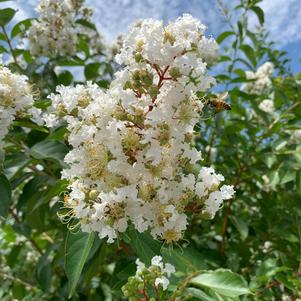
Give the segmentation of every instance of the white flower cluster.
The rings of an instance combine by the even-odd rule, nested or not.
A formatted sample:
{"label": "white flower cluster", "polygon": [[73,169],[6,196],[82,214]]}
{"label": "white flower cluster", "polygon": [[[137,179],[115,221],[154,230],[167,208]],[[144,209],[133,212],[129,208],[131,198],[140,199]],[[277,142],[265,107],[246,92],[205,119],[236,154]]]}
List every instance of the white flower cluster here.
{"label": "white flower cluster", "polygon": [[12,123],[17,115],[23,113],[26,109],[30,113],[35,113],[35,109],[32,107],[34,100],[31,89],[31,87],[26,76],[16,74],[12,73],[9,69],[1,65],[0,66],[0,147],[2,147],[4,138],[8,133],[10,124]]}
{"label": "white flower cluster", "polygon": [[217,46],[213,38],[207,39],[204,35],[205,26],[187,14],[165,27],[162,22],[151,20],[143,21],[133,26],[117,58],[119,63],[125,65],[124,69],[116,74],[116,78],[106,93],[90,83],[85,86],[67,87],[59,87],[56,94],[51,95],[52,104],[45,117],[48,126],[55,126],[62,118],[67,122],[70,133],[69,142],[73,148],[66,156],[65,161],[70,167],[63,171],[63,176],[69,180],[71,192],[65,199],[65,206],[71,208],[70,214],[80,220],[82,231],[97,231],[101,238],[108,237],[108,242],[113,242],[117,237],[119,232],[125,232],[130,222],[139,232],[150,231],[154,238],[164,239],[168,243],[181,239],[188,222],[186,212],[191,211],[201,213],[203,217],[212,219],[224,200],[231,198],[234,193],[233,187],[225,185],[219,189],[220,182],[224,180],[223,176],[216,174],[213,169],[204,167],[198,172],[193,172],[195,163],[202,159],[201,154],[193,145],[195,133],[194,128],[198,121],[203,105],[196,95],[196,91],[205,91],[216,81],[207,74],[206,65],[216,56]]}
{"label": "white flower cluster", "polygon": [[155,298],[150,296],[155,292],[151,292],[149,288],[155,288],[157,299],[159,296],[161,291],[167,290],[170,282],[168,278],[175,272],[174,266],[168,263],[163,263],[161,256],[154,256],[151,261],[151,265],[148,267],[144,266],[146,265],[138,259],[136,261],[137,268],[135,276],[129,277],[128,281],[122,288],[123,293],[125,297],[129,300],[140,300],[142,295],[148,298],[145,300],[155,300]]}
{"label": "white flower cluster", "polygon": [[274,102],[274,101],[270,99],[266,99],[261,102],[260,103],[258,106],[259,109],[269,114],[271,114],[275,111]]}
{"label": "white flower cluster", "polygon": [[163,290],[166,290],[169,284],[169,281],[167,277],[170,277],[174,272],[175,274],[175,270],[174,266],[168,263],[163,264],[162,257],[160,256],[154,256],[151,261],[151,266],[148,268],[146,268],[145,264],[138,259],[136,261],[137,269],[136,273],[136,277],[140,280],[142,280],[141,276],[145,270],[146,269],[148,269],[152,274],[153,272],[153,267],[157,268],[156,269],[156,272],[160,274],[159,276],[157,275],[155,279],[155,283],[153,283],[157,286],[162,285]]}
{"label": "white flower cluster", "polygon": [[252,94],[263,95],[261,94],[267,95],[271,92],[272,86],[271,76],[272,76],[274,70],[274,66],[271,62],[267,62],[260,66],[256,72],[250,71],[246,71],[246,78],[250,80],[254,80],[254,81],[247,83],[242,86],[242,90]]}
{"label": "white flower cluster", "polygon": [[78,38],[77,34],[76,21],[78,15],[88,16],[92,15],[90,10],[82,6],[83,2],[82,0],[41,0],[37,9],[40,14],[39,18],[33,22],[28,34],[30,51],[33,55],[55,56],[58,55],[64,56],[65,55],[73,55],[76,51],[76,47]]}

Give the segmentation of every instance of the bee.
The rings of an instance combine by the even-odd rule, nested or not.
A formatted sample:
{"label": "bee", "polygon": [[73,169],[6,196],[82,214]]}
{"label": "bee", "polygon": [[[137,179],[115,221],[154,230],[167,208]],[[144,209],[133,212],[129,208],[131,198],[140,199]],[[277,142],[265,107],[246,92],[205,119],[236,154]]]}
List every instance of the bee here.
{"label": "bee", "polygon": [[216,98],[215,99],[211,99],[208,101],[208,105],[212,108],[214,109],[215,113],[216,114],[224,110],[231,110],[231,106],[224,101],[228,96],[228,92],[225,92],[221,94]]}

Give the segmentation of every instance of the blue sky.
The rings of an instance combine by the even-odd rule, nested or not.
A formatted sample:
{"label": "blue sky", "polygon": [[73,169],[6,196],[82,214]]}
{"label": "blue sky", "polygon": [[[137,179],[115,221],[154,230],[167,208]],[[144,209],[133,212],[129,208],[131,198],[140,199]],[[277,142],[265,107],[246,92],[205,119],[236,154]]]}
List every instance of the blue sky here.
{"label": "blue sky", "polygon": [[[214,0],[111,0],[86,0],[87,4],[94,9],[94,20],[107,41],[113,41],[118,34],[126,32],[129,26],[134,20],[142,18],[153,18],[162,19],[165,21],[172,20],[184,13],[190,13],[196,17],[200,18],[202,22],[208,26],[208,33],[216,37],[221,31],[225,30],[225,25]],[[289,56],[292,60],[291,67],[294,72],[301,71],[301,65],[300,61],[301,53],[301,0],[264,0],[261,5],[265,12],[266,20],[266,26],[270,31],[271,37],[277,44],[279,48],[288,51]],[[35,14],[34,8],[39,0],[15,0],[13,6],[18,9],[17,18],[22,19],[34,16]],[[227,4],[236,5],[237,0],[223,0]],[[252,25],[256,25],[257,20],[254,15],[250,20]],[[7,6],[10,2],[5,2],[0,6]]]}

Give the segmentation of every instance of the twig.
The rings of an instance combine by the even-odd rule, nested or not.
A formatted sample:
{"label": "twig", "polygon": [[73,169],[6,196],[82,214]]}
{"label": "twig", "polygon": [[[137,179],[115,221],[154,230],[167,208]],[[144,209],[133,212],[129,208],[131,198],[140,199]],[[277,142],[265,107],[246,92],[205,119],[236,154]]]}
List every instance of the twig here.
{"label": "twig", "polygon": [[10,40],[6,31],[5,26],[1,25],[1,28],[3,32],[5,38],[10,50],[10,52],[13,58],[16,65],[20,70],[23,74],[24,71],[18,63],[17,60],[16,56],[15,56],[13,48]]}
{"label": "twig", "polygon": [[300,104],[299,100],[298,102],[296,102],[292,105],[285,111],[281,114],[270,124],[266,130],[262,135],[260,140],[255,144],[258,144],[263,139],[274,126],[274,125],[280,121],[283,116],[284,115],[291,111],[292,110]]}
{"label": "twig", "polygon": [[[42,250],[33,238],[29,237],[27,237],[25,236],[32,245],[41,256],[45,255],[44,254]],[[16,222],[20,224],[21,222],[18,216],[14,213],[12,209],[9,209],[9,210],[11,214],[14,218],[16,221]]]}
{"label": "twig", "polygon": [[300,274],[301,272],[301,230],[299,225],[299,221],[296,217],[296,222],[297,228],[299,239],[299,263],[298,270],[297,274]]}
{"label": "twig", "polygon": [[[227,210],[224,217],[222,231],[221,236],[222,234],[222,240],[220,244],[220,253],[223,257],[225,254],[225,250],[226,238],[228,226],[229,219],[231,212],[231,207],[234,199],[233,198],[229,201]],[[235,189],[239,183],[240,179],[241,178],[237,177],[233,185]],[[240,174],[245,170],[245,166],[241,165],[240,164],[239,174]]]}
{"label": "twig", "polygon": [[0,275],[1,275],[5,278],[9,279],[15,282],[17,282],[27,287],[32,290],[36,291],[40,290],[38,288],[27,282],[26,282],[21,279],[14,276],[8,274],[4,272],[0,271]]}
{"label": "twig", "polygon": [[157,301],[161,301],[161,300],[158,288],[154,283],[155,292],[156,290]]}

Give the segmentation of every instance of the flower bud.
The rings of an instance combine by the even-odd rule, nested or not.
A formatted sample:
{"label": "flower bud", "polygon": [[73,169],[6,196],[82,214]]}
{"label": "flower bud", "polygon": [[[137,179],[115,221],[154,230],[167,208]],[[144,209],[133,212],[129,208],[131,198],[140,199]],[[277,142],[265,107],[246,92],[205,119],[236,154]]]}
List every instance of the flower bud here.
{"label": "flower bud", "polygon": [[152,85],[151,87],[150,85],[149,91],[148,89],[149,95],[150,95],[152,99],[156,98],[159,92],[159,90],[157,86],[156,85]]}
{"label": "flower bud", "polygon": [[180,76],[181,78],[181,74],[179,68],[175,67],[172,67],[169,72],[170,76],[175,79],[179,78]]}

